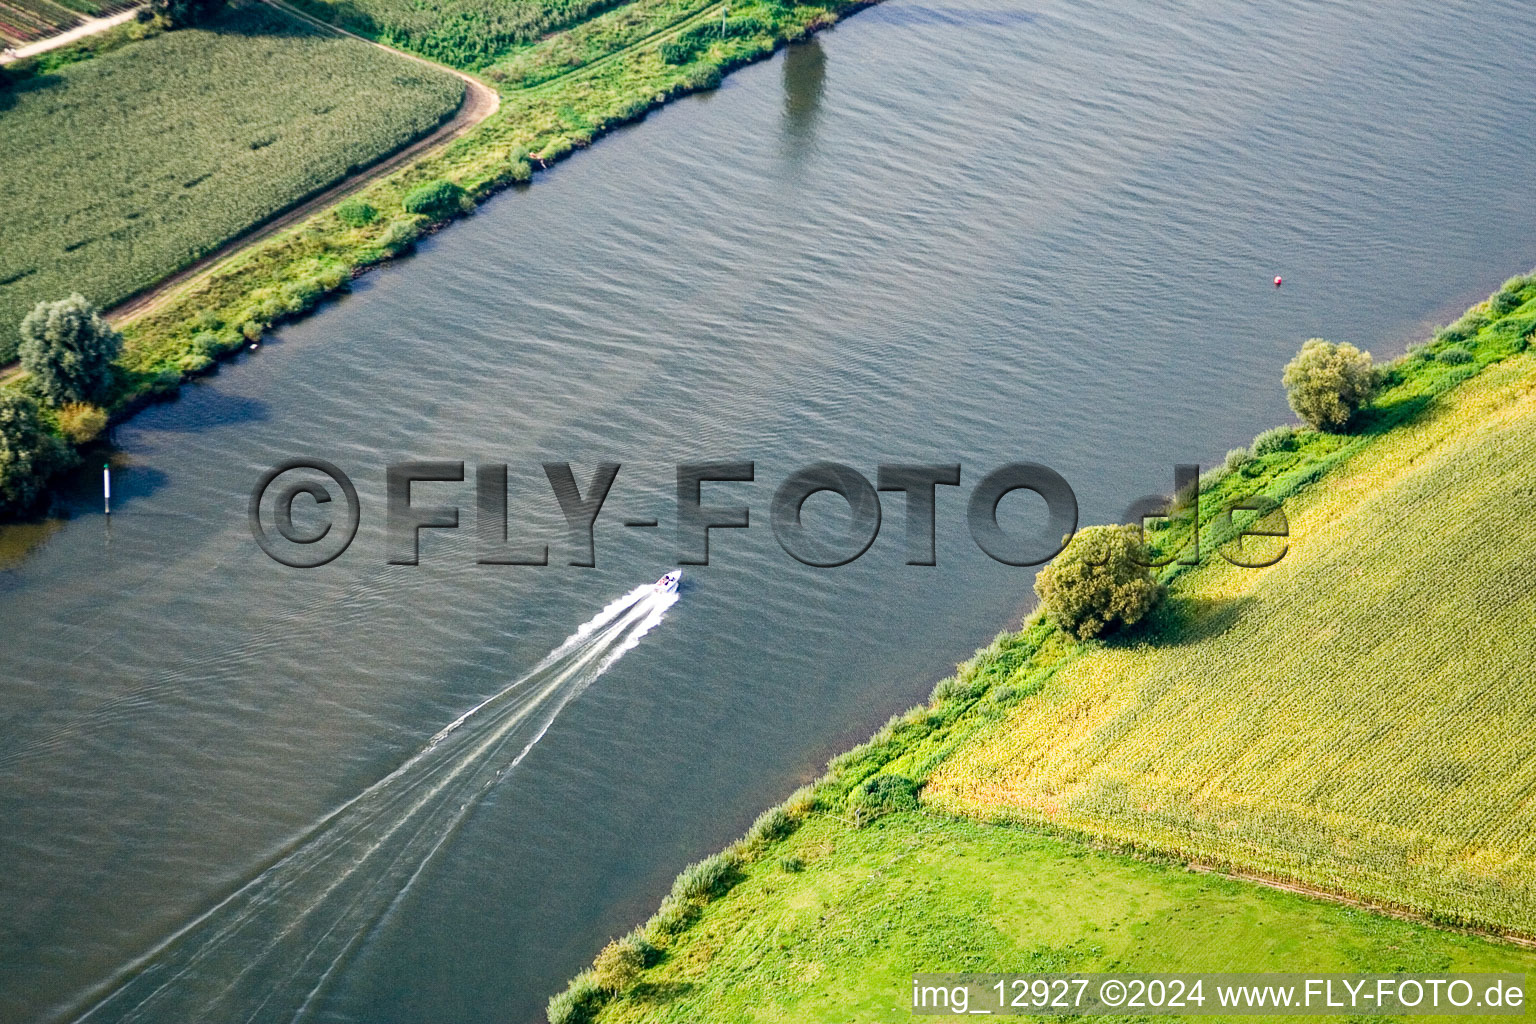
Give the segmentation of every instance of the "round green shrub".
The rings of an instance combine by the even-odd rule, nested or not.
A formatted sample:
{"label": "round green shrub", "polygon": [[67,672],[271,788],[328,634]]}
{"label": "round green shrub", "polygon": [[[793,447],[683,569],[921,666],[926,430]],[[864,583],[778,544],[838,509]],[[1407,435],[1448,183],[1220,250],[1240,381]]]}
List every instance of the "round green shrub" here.
{"label": "round green shrub", "polygon": [[1523,286],[1524,282],[1520,281],[1516,288],[1510,288],[1508,284],[1489,298],[1489,310],[1492,315],[1501,317],[1507,315],[1522,305],[1524,301],[1519,292],[1518,288]]}
{"label": "round green shrub", "polygon": [[652,108],[652,103],[649,97],[639,97],[623,103],[615,112],[613,119],[615,123],[623,123],[636,120],[644,116]]}
{"label": "round green shrub", "polygon": [[680,900],[708,900],[728,889],[735,872],[735,862],[724,854],[717,853],[684,869],[676,879],[671,894]]}
{"label": "round green shrub", "polygon": [[463,200],[467,197],[464,189],[455,183],[444,180],[434,180],[415,187],[404,197],[403,206],[407,212],[435,220],[445,219],[463,211]]}
{"label": "round green shrub", "polygon": [[1473,354],[1463,346],[1450,346],[1440,351],[1436,357],[1439,362],[1451,365],[1465,364],[1473,361]]}
{"label": "round green shrub", "polygon": [[561,136],[550,140],[544,146],[539,156],[542,163],[546,165],[558,161],[571,153],[574,147],[571,140],[567,137]]}
{"label": "round green shrub", "polygon": [[658,46],[658,52],[663,62],[669,65],[677,66],[685,64],[692,60],[695,54],[695,47],[688,42],[680,40],[665,40]]}
{"label": "round green shrub", "polygon": [[662,954],[661,950],[651,941],[643,928],[637,927],[619,941],[637,952],[639,956],[642,967],[651,967],[660,961]]}
{"label": "round green shrub", "polygon": [[268,294],[257,302],[253,309],[253,319],[269,324],[274,323],[289,310],[281,295]]}
{"label": "round green shrub", "polygon": [[604,993],[593,971],[587,970],[576,976],[562,992],[552,997],[547,1004],[546,1013],[549,1024],[587,1024],[594,1019],[603,1002]]}
{"label": "round green shrub", "polygon": [[411,248],[419,237],[421,229],[413,218],[397,218],[389,224],[379,241],[380,248],[392,256],[397,255]]}
{"label": "round green shrub", "polygon": [[994,690],[990,696],[990,700],[993,704],[1000,705],[1005,705],[1015,700],[1021,695],[1019,690],[1010,685],[1003,685]]}
{"label": "round green shrub", "polygon": [[[1199,492],[1203,494],[1215,488],[1229,476],[1231,471],[1224,466],[1217,466],[1199,476],[1198,485]],[[1180,512],[1185,511],[1176,504],[1175,509]]]}
{"label": "round green shrub", "polygon": [[685,930],[692,919],[694,912],[692,905],[669,894],[662,902],[656,913],[648,923],[647,928],[663,936],[676,934]]}
{"label": "round green shrub", "polygon": [[723,77],[720,69],[712,65],[704,65],[694,69],[686,78],[686,84],[689,88],[700,91],[709,91],[719,88],[723,81]]}
{"label": "round green shrub", "polygon": [[279,296],[285,313],[292,315],[300,314],[313,307],[323,295],[325,290],[314,278],[307,278],[284,285]]}
{"label": "round green shrub", "polygon": [[365,201],[354,199],[342,203],[337,209],[338,218],[348,227],[362,227],[372,223],[378,218],[379,212],[375,207]]}
{"label": "round green shrub", "polygon": [[969,700],[979,696],[986,688],[986,680],[978,679],[974,671],[966,672],[964,665],[955,675],[941,679],[930,692],[930,703],[940,703],[954,699]]}
{"label": "round green shrub", "polygon": [[616,940],[609,943],[595,958],[592,970],[598,987],[611,996],[616,995],[633,985],[646,965],[644,953],[635,942],[623,940]]}
{"label": "round green shrub", "polygon": [[783,806],[795,818],[803,818],[817,808],[819,804],[818,790],[813,783],[799,788],[785,800]]}
{"label": "round green shrub", "polygon": [[1346,428],[1357,412],[1371,400],[1377,385],[1377,376],[1370,355],[1347,343],[1336,344],[1322,339],[1307,340],[1297,355],[1285,368],[1283,378],[1290,406],[1305,422],[1317,429],[1337,432]]}
{"label": "round green shrub", "polygon": [[1400,359],[1376,366],[1376,376],[1374,388],[1376,394],[1399,386],[1405,382],[1407,378],[1406,359]]}
{"label": "round green shrub", "polygon": [[784,806],[776,806],[762,813],[754,822],[745,837],[747,844],[768,843],[788,835],[794,830],[795,822],[789,811]]}
{"label": "round green shrub", "polygon": [[1035,591],[1048,618],[1061,629],[1083,640],[1103,635],[1113,629],[1136,624],[1155,606],[1162,593],[1148,566],[1151,560],[1139,529],[1132,525],[1093,526],[1077,533],[1059,555],[1036,578]]}
{"label": "round green shrub", "polygon": [[1483,312],[1474,310],[1467,313],[1453,323],[1437,331],[1433,340],[1438,343],[1457,343],[1470,340],[1488,323],[1488,317]]}
{"label": "round green shrub", "polygon": [[521,184],[530,181],[532,177],[532,166],[528,150],[521,146],[516,146],[509,152],[506,162],[508,169],[505,176],[513,182]]}
{"label": "round green shrub", "polygon": [[1297,432],[1293,426],[1283,425],[1265,431],[1255,438],[1251,449],[1254,455],[1260,457],[1281,452],[1293,450]]}
{"label": "round green shrub", "polygon": [[209,356],[199,353],[187,353],[178,358],[176,364],[179,371],[185,375],[192,375],[200,373],[214,365],[214,360]]}

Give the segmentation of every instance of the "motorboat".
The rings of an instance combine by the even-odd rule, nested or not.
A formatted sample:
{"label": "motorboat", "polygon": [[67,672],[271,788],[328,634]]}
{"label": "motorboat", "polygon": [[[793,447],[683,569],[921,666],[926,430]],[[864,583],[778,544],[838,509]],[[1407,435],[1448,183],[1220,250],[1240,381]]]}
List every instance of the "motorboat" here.
{"label": "motorboat", "polygon": [[653,586],[654,592],[658,594],[671,594],[677,591],[682,574],[680,569],[674,569],[661,577]]}

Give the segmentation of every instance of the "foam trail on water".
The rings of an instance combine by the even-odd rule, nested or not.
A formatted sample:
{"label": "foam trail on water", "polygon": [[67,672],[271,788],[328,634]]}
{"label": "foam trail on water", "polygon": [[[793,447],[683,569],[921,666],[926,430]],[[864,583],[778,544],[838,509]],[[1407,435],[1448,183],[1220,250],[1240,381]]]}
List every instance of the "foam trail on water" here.
{"label": "foam trail on water", "polygon": [[[446,737],[466,721],[526,680],[549,666],[588,637],[598,628],[609,625],[625,611],[632,608],[651,592],[651,586],[641,586],[610,603],[592,619],[582,625],[558,647],[526,675],[504,690],[470,709],[439,731],[428,744],[428,750]],[[663,610],[676,601],[676,595],[653,595],[663,606]]]}
{"label": "foam trail on water", "polygon": [[399,767],[320,819],[257,875],[119,971],[116,977],[82,999],[74,1021],[182,1021],[191,1020],[298,1021],[308,1016],[358,948],[398,912],[413,887],[494,785],[523,760],[545,734],[561,711],[661,622],[678,595],[657,593],[647,584],[609,603],[527,673],[448,723]]}

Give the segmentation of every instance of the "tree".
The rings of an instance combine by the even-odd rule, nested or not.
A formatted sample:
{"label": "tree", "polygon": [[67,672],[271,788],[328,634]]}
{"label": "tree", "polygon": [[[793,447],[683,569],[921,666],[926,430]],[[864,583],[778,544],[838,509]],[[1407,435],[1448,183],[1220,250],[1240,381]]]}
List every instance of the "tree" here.
{"label": "tree", "polygon": [[1099,636],[1114,628],[1132,625],[1145,616],[1159,600],[1162,589],[1150,573],[1150,558],[1139,527],[1132,525],[1092,526],[1077,533],[1059,556],[1036,577],[1035,590],[1049,618],[1059,627],[1083,640]]}
{"label": "tree", "polygon": [[1333,432],[1342,431],[1360,409],[1371,400],[1377,385],[1377,375],[1369,352],[1362,352],[1349,343],[1336,344],[1322,339],[1315,338],[1306,341],[1296,357],[1284,368],[1283,381],[1291,409],[1313,428]]}
{"label": "tree", "polygon": [[151,10],[167,22],[171,28],[181,28],[201,23],[225,6],[227,0],[151,0]]}
{"label": "tree", "polygon": [[0,395],[0,512],[12,513],[24,511],[37,500],[49,476],[68,465],[70,460],[69,450],[42,425],[38,403],[28,395],[4,390]]}
{"label": "tree", "polygon": [[50,405],[61,406],[70,402],[88,402],[100,404],[112,382],[112,363],[121,350],[122,338],[81,295],[75,294],[64,300],[39,303],[23,321],[20,328],[21,342],[18,352],[22,368],[31,375],[38,392]]}

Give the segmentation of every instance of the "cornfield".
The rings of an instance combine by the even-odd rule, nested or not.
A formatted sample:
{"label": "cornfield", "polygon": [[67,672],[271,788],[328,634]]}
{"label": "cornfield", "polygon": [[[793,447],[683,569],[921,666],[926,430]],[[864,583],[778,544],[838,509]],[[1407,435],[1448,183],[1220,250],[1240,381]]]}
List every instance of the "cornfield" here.
{"label": "cornfield", "polygon": [[1038,695],[1020,702],[1003,722],[979,733],[934,773],[925,796],[933,807],[987,817],[1048,823],[1128,845],[1275,876],[1423,912],[1438,919],[1536,933],[1536,529],[1536,358],[1519,354],[1439,400],[1426,416],[1379,437],[1344,469],[1289,504],[1291,551],[1277,566],[1259,571],[1211,565],[1162,612],[1184,621],[1183,643],[1114,641],[1066,664]]}
{"label": "cornfield", "polygon": [[457,108],[464,87],[454,76],[300,24],[263,5],[228,11],[208,27],[166,33],[16,85],[13,106],[1,112],[0,181],[7,182],[7,215],[0,219],[0,363],[14,357],[17,324],[34,303],[78,292],[108,307],[218,247],[224,241],[437,126]]}

